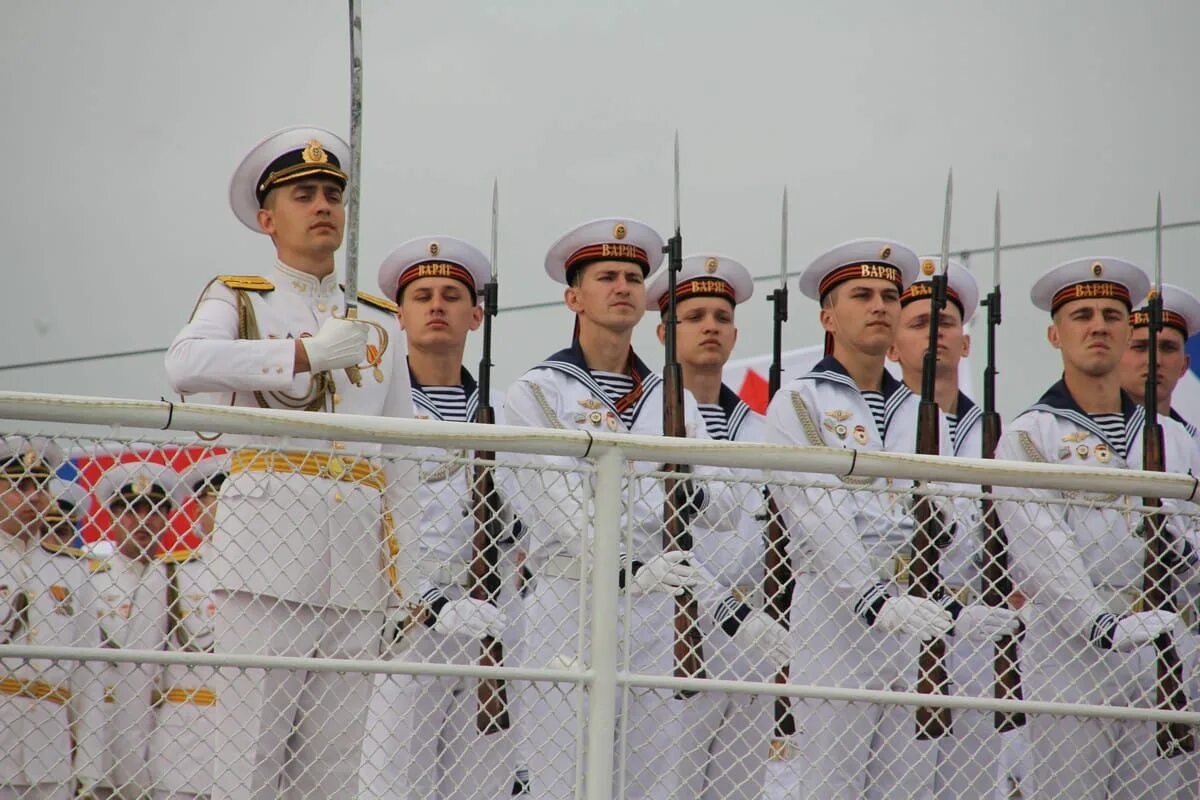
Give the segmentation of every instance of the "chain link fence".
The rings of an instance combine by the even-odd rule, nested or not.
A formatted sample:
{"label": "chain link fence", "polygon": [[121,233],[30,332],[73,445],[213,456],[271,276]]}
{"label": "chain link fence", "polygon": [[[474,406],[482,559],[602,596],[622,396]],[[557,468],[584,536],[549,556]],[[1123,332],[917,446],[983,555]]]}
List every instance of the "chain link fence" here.
{"label": "chain link fence", "polygon": [[[1197,663],[1195,554],[1181,544],[1167,565],[1183,621],[1173,632],[1189,703],[1176,712],[1159,708],[1156,648],[1121,649],[1070,622],[1079,615],[1039,590],[1030,555],[1044,545],[1031,508],[1076,525],[1078,546],[1088,550],[1088,588],[1116,620],[1142,607],[1144,496],[1168,497],[1168,520],[1180,543],[1200,524],[1188,503],[1195,481],[1183,476],[622,436],[3,393],[0,495],[0,797],[69,797],[78,790],[113,797],[479,798],[1058,797],[1196,797],[1198,753],[1159,756],[1158,732],[1169,723],[1194,731]],[[997,693],[996,643],[970,628],[963,613],[942,638],[944,678],[929,695],[917,691],[927,666],[920,641],[884,620],[887,601],[913,594],[924,560],[936,561],[936,601],[951,611],[978,606],[990,590],[980,505],[994,498],[1012,550],[1010,604],[1020,608],[1020,695]],[[700,576],[678,596],[671,594],[664,553],[682,545]],[[914,552],[915,519],[928,519],[935,550]],[[853,548],[830,548],[850,528],[862,532]],[[775,570],[772,552],[784,552],[791,569]],[[929,720],[951,718],[943,732]]]}

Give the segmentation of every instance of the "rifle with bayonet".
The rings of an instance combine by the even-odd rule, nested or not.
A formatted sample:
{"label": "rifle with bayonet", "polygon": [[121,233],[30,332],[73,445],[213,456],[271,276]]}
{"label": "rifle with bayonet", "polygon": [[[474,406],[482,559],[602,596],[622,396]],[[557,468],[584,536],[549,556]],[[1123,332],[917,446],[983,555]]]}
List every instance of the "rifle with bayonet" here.
{"label": "rifle with bayonet", "polygon": [[[768,487],[764,491],[768,515],[766,550],[764,560],[764,609],[775,621],[786,629],[789,625],[789,613],[794,586],[794,580],[788,555],[789,538],[777,505]],[[767,297],[773,308],[773,352],[769,375],[769,398],[773,398],[781,386],[782,376],[782,326],[788,317],[787,257],[788,195],[785,187],[782,203],[781,266],[779,287]],[[774,726],[770,749],[770,757],[781,757],[786,753],[787,743],[797,730],[789,698],[779,696],[774,703]],[[789,681],[789,667],[785,666],[773,677],[776,683],[786,685]]]}
{"label": "rifle with bayonet", "polygon": [[[687,437],[684,411],[682,369],[676,353],[676,279],[682,267],[682,240],[680,224],[679,142],[676,132],[674,147],[674,233],[665,246],[668,265],[668,306],[665,321],[665,354],[663,376],[663,434],[672,437]],[[675,597],[673,657],[673,676],[685,678],[704,678],[705,674],[700,631],[697,624],[699,613],[697,601],[690,592],[685,591]],[[663,547],[664,552],[692,550],[692,537],[688,527],[690,512],[687,507],[693,495],[689,480],[667,476],[665,483]],[[666,473],[684,473],[690,469],[685,465],[665,465]],[[694,691],[676,692],[677,697],[690,697]]]}
{"label": "rifle with bayonet", "polygon": [[[984,374],[982,429],[982,458],[993,459],[1001,433],[1001,420],[995,406],[996,350],[996,329],[1001,324],[1000,257],[1000,203],[998,193],[995,205],[993,255],[993,289],[981,303],[987,308],[987,362]],[[984,563],[981,573],[982,587],[981,599],[984,604],[994,607],[1005,607],[1012,592],[1012,582],[1008,567],[1008,542],[991,495],[992,487],[984,485],[981,508],[984,531],[983,547]],[[1018,660],[1018,644],[1021,633],[1019,629],[1016,634],[1005,637],[994,644],[994,697],[1003,700],[1023,700]],[[1024,712],[995,711],[993,716],[994,728],[1002,732],[1022,727],[1026,721]]]}
{"label": "rifle with bayonet", "polygon": [[[923,359],[921,396],[918,414],[917,453],[925,455],[940,455],[940,414],[935,395],[935,382],[940,316],[946,302],[946,268],[948,263],[949,233],[952,198],[952,171],[947,181],[940,268],[931,278],[932,293],[929,316],[929,333],[928,348]],[[942,591],[938,570],[944,525],[931,494],[916,496],[913,508],[914,526],[909,567],[908,595],[919,598],[937,600]],[[922,694],[948,694],[949,680],[946,665],[946,644],[945,639],[938,638],[920,643],[916,691]],[[948,707],[918,706],[916,710],[917,739],[939,738],[949,733],[951,728],[951,713]]]}
{"label": "rifle with bayonet", "polygon": [[[1163,430],[1158,418],[1158,379],[1157,344],[1162,325],[1162,202],[1159,194],[1156,213],[1155,284],[1149,299],[1148,362],[1144,401],[1145,416],[1142,438],[1144,471],[1166,471]],[[1143,498],[1143,505],[1153,509],[1143,520],[1142,528],[1145,544],[1142,596],[1144,610],[1160,609],[1175,612],[1173,582],[1169,565],[1172,549],[1159,497]],[[1156,656],[1156,707],[1166,710],[1187,710],[1187,699],[1183,689],[1182,665],[1170,631],[1164,631],[1154,641]],[[1157,750],[1160,756],[1173,757],[1194,750],[1194,742],[1190,727],[1183,723],[1158,723],[1156,731]]]}
{"label": "rifle with bayonet", "polygon": [[[472,542],[473,555],[470,566],[469,593],[472,599],[499,605],[499,597],[502,580],[499,573],[500,541],[503,536],[500,499],[496,489],[493,469],[489,464],[495,460],[495,452],[476,451],[472,485],[472,504],[474,512],[475,530]],[[490,402],[490,381],[492,342],[492,322],[498,311],[497,229],[498,215],[498,181],[493,188],[491,262],[490,279],[483,289],[483,343],[478,380],[478,405],[475,421],[480,424],[495,424],[495,414]],[[509,729],[510,725],[505,685],[502,680],[482,678],[477,687],[477,729],[486,735]],[[480,667],[502,666],[504,656],[503,643],[488,635],[481,640]]]}

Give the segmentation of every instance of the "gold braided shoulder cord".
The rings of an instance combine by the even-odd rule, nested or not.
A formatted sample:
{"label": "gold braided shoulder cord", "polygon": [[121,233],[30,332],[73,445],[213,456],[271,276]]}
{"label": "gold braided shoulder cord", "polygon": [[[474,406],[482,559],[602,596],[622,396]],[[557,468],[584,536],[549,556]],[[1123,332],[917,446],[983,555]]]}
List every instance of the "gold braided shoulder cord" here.
{"label": "gold braided shoulder cord", "polygon": [[799,422],[811,446],[824,446],[825,443],[815,422],[804,401],[797,392],[790,392],[793,408]]}
{"label": "gold braided shoulder cord", "polygon": [[544,414],[550,427],[557,429],[566,429],[560,420],[549,403],[540,386],[533,382],[529,382],[530,388],[536,400]]}
{"label": "gold braided shoulder cord", "polygon": [[[302,396],[295,396],[282,392],[268,392],[254,391],[253,395],[261,408],[276,408],[281,407],[293,410],[320,411],[325,408],[327,398],[334,393],[334,384],[331,374],[327,371],[312,373],[307,393]],[[237,306],[239,339],[262,340],[251,300],[245,290],[234,290]],[[267,401],[268,397],[279,405],[273,405]]]}

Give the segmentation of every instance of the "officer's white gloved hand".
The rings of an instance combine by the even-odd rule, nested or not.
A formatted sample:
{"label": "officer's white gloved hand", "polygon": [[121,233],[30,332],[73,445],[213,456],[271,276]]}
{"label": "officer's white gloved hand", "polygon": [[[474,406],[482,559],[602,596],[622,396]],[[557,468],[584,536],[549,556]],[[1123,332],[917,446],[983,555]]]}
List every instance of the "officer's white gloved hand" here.
{"label": "officer's white gloved hand", "polygon": [[356,366],[365,361],[369,326],[361,322],[331,317],[325,321],[315,335],[301,339],[302,344],[308,357],[310,372],[314,373]]}
{"label": "officer's white gloved hand", "polygon": [[1016,633],[1020,623],[1018,612],[1006,607],[994,607],[979,603],[964,605],[953,623],[956,635],[974,641],[998,641],[1004,637]]}
{"label": "officer's white gloved hand", "polygon": [[1172,612],[1160,610],[1153,610],[1129,614],[1118,620],[1112,634],[1112,649],[1123,652],[1130,652],[1153,641],[1161,633],[1173,630],[1180,621],[1178,615]]}
{"label": "officer's white gloved hand", "polygon": [[733,637],[733,642],[742,652],[765,660],[777,669],[790,664],[791,654],[789,632],[762,610],[752,610],[748,616],[742,621]]}
{"label": "officer's white gloved hand", "polygon": [[694,565],[684,562],[692,558],[691,551],[670,551],[657,554],[638,566],[629,583],[629,591],[635,594],[659,592],[674,596],[678,596],[699,584],[699,572]]}
{"label": "officer's white gloved hand", "polygon": [[481,638],[485,636],[500,638],[508,621],[505,616],[494,604],[469,598],[462,598],[447,601],[438,613],[437,618],[432,627],[434,631],[447,636],[461,635],[470,638]]}
{"label": "officer's white gloved hand", "polygon": [[938,603],[931,600],[904,595],[887,599],[876,616],[876,624],[888,632],[907,634],[921,640],[926,640],[942,636],[953,627],[953,619],[950,613]]}

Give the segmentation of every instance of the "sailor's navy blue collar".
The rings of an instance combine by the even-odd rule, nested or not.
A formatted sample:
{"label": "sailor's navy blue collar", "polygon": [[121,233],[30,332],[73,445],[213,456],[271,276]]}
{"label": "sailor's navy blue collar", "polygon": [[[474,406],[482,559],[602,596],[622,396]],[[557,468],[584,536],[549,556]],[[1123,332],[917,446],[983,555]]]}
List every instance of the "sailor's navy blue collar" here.
{"label": "sailor's navy blue collar", "polygon": [[752,410],[732,389],[722,383],[717,403],[722,409],[726,417],[729,440],[736,440],[740,428],[750,414]]}
{"label": "sailor's navy blue collar", "polygon": [[[593,378],[581,348],[577,339],[570,347],[556,352],[539,364],[539,368],[552,369],[570,377],[584,385],[595,398],[605,404],[618,419],[622,419],[622,415],[602,387]],[[647,367],[631,348],[630,353],[631,377],[642,385],[642,394],[629,412],[631,420],[636,420],[654,389],[662,382],[662,378]]]}
{"label": "sailor's navy blue collar", "polygon": [[[1103,430],[1087,413],[1083,411],[1071,395],[1062,378],[1046,391],[1039,401],[1024,412],[1043,411],[1069,421],[1097,436],[1110,445],[1115,452],[1121,452],[1108,438]],[[1120,395],[1121,413],[1125,421],[1125,436],[1127,444],[1132,444],[1143,425],[1145,413],[1144,408],[1136,404],[1128,394],[1122,390]]]}
{"label": "sailor's navy blue collar", "polygon": [[1172,407],[1169,412],[1170,418],[1180,423],[1187,430],[1188,434],[1194,438],[1197,436],[1197,427],[1185,419]]}
{"label": "sailor's navy blue collar", "polygon": [[[466,399],[466,420],[471,421],[475,420],[479,404],[478,387],[474,378],[465,367],[460,367],[460,379]],[[409,374],[413,404],[427,412],[431,418],[444,421],[444,418],[432,400],[426,395],[423,385],[419,383],[413,374],[409,364]]]}
{"label": "sailor's navy blue collar", "polygon": [[[883,430],[879,431],[880,441],[886,441],[886,434],[894,414],[908,397],[914,394],[904,383],[894,377],[888,370],[883,369],[880,392],[884,399],[884,421]],[[833,355],[827,355],[815,367],[801,379],[839,383],[861,395],[862,391],[851,377],[842,364]]]}
{"label": "sailor's navy blue collar", "polygon": [[[953,444],[953,451],[955,456],[960,456],[960,447],[968,439],[967,435],[972,427],[982,419],[982,408],[975,404],[973,400],[960,390],[958,394],[956,409],[957,423],[955,440]],[[979,453],[968,455],[979,457]]]}

